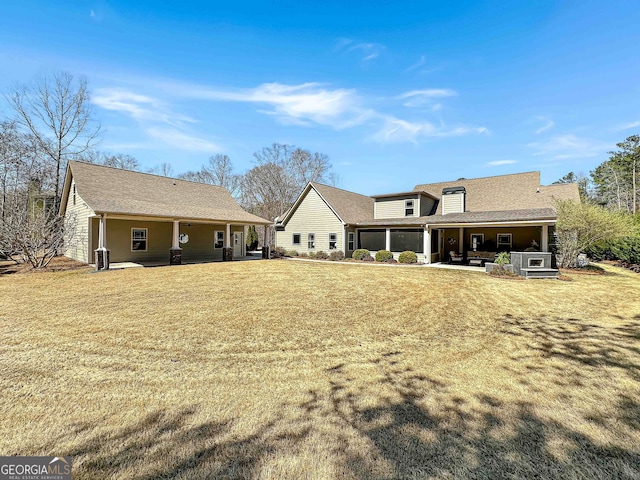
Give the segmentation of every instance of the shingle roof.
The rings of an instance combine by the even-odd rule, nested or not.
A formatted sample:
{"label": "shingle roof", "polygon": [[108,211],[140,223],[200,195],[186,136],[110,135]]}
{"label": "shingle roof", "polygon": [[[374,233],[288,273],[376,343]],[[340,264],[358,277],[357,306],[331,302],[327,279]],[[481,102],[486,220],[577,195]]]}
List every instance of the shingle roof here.
{"label": "shingle roof", "polygon": [[456,224],[467,223],[471,224],[478,223],[509,222],[520,222],[546,220],[554,220],[557,216],[555,212],[552,208],[540,208],[538,209],[506,210],[500,211],[473,212],[453,213],[444,215],[440,214],[428,216],[385,219],[378,219],[371,221],[358,222],[357,225],[361,226],[390,225],[419,225]]}
{"label": "shingle roof", "polygon": [[374,199],[370,197],[352,192],[314,182],[310,183],[316,190],[329,204],[339,216],[346,224],[351,224],[362,221],[373,220]]}
{"label": "shingle roof", "polygon": [[[65,192],[69,187],[70,182],[69,173],[76,182],[76,192],[95,213],[150,216],[254,224],[271,224],[272,222],[244,211],[225,188],[221,187],[126,170],[82,162],[70,161],[67,171],[67,178],[65,184]],[[62,203],[61,210],[66,207],[66,202]]]}
{"label": "shingle roof", "polygon": [[[489,177],[416,185],[414,191],[424,191],[440,199],[444,188],[463,186],[466,190],[465,203],[465,212],[486,212],[548,208],[553,207],[553,198],[579,200],[579,193],[577,184],[564,184],[545,186],[540,186],[540,172],[534,172],[523,173]],[[441,201],[435,214],[442,214]]]}

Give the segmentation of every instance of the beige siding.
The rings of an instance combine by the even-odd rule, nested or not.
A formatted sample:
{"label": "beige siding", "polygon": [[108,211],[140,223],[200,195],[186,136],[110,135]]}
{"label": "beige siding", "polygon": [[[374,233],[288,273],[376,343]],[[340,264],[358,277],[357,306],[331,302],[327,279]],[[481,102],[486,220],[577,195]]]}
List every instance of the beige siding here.
{"label": "beige siding", "polygon": [[442,210],[443,214],[454,213],[460,213],[464,212],[464,196],[463,192],[458,194],[451,194],[442,196]]}
{"label": "beige siding", "polygon": [[418,204],[418,199],[414,196],[405,196],[401,197],[396,197],[388,199],[384,198],[376,199],[374,206],[374,218],[378,219],[401,218],[405,218],[405,200],[414,200],[414,216],[419,216],[420,210]]}
{"label": "beige siding", "polygon": [[90,227],[90,217],[95,214],[76,192],[74,199],[75,181],[72,180],[65,215],[66,222],[71,225],[72,235],[65,238],[65,248],[64,255],[82,262],[91,263],[92,259],[92,255],[89,251],[89,243],[91,234]]}
{"label": "beige siding", "polygon": [[[329,253],[329,234],[334,232],[337,236],[337,250],[343,250],[344,227],[338,218],[312,187],[290,218],[283,231],[276,232],[276,246],[291,250],[295,250],[299,252],[322,251]],[[311,250],[307,248],[308,233],[315,233],[315,249]],[[300,245],[293,245],[292,238],[294,233],[299,233],[301,237]]]}
{"label": "beige siding", "polygon": [[[172,222],[158,222],[111,219],[107,218],[107,247],[110,251],[110,262],[146,262],[169,263],[170,250],[172,242],[173,226]],[[186,234],[190,237],[187,243],[181,244],[183,263],[222,260],[222,249],[215,249],[214,240],[215,231],[222,231],[226,237],[226,224],[194,224],[180,223],[180,234]],[[131,251],[131,228],[147,228],[147,252]],[[93,218],[93,227],[94,233],[92,251],[97,248],[98,219]],[[244,228],[240,226],[231,226],[231,236],[235,231],[243,232]]]}
{"label": "beige siding", "polygon": [[429,197],[423,196],[421,194],[420,199],[420,216],[426,216],[430,215],[435,203],[435,200]]}

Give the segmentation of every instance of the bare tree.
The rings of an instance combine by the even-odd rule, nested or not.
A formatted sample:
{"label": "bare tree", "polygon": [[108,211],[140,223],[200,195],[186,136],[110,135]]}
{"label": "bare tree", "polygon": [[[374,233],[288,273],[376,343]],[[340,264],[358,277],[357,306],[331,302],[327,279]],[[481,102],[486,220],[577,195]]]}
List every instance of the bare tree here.
{"label": "bare tree", "polygon": [[241,176],[233,173],[233,166],[230,159],[227,155],[217,154],[208,158],[208,163],[203,165],[199,171],[189,171],[179,175],[179,178],[192,181],[214,185],[223,186],[236,198],[240,195],[241,181]]}
{"label": "bare tree", "polygon": [[77,156],[88,150],[95,142],[101,128],[93,124],[86,79],[80,78],[77,82],[69,72],[59,72],[50,75],[45,74],[33,85],[25,85],[16,87],[15,91],[6,96],[7,100],[18,115],[17,123],[33,135],[39,147],[53,164],[55,170],[54,193],[57,206],[60,199],[61,177],[68,160]]}
{"label": "bare tree", "polygon": [[149,169],[148,173],[150,173],[162,176],[169,177],[173,177],[173,168],[171,164],[166,162],[164,162],[160,164],[151,169]]}

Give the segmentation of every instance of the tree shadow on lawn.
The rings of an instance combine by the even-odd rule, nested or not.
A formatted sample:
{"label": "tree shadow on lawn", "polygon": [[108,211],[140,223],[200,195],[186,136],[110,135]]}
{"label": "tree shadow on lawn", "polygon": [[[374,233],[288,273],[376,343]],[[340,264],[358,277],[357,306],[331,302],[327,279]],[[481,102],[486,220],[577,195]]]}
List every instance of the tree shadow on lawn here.
{"label": "tree shadow on lawn", "polygon": [[[301,402],[283,401],[275,419],[259,426],[250,434],[238,434],[233,428],[234,421],[199,423],[193,421],[201,406],[170,412],[154,412],[138,423],[109,434],[99,435],[65,453],[79,459],[74,466],[74,478],[352,478],[356,479],[435,478],[640,478],[640,452],[637,441],[640,424],[640,404],[632,396],[620,395],[615,418],[598,417],[583,419],[609,431],[616,442],[597,442],[569,419],[560,421],[541,416],[534,403],[525,399],[515,402],[482,393],[458,392],[441,380],[417,373],[402,352],[393,350],[363,365],[380,373],[377,379],[363,381],[358,378],[359,364],[340,363],[326,370],[327,388],[307,391],[307,399]],[[590,373],[604,367],[618,369],[632,380],[638,377],[637,351],[638,321],[632,321],[611,329],[577,319],[564,320],[541,318],[530,320],[507,316],[503,321],[503,333],[515,336],[526,345],[515,360],[523,367],[516,369],[508,361],[502,368],[513,382],[531,385],[531,375],[541,375],[547,385],[565,381],[568,371],[554,368],[544,359],[560,359],[570,370],[571,381],[576,381],[566,400],[569,407],[581,392],[588,394],[599,386]],[[289,471],[287,462],[297,456],[327,460],[333,468],[320,471],[313,461],[304,467],[294,463]],[[628,433],[621,432],[619,425],[624,425]]]}

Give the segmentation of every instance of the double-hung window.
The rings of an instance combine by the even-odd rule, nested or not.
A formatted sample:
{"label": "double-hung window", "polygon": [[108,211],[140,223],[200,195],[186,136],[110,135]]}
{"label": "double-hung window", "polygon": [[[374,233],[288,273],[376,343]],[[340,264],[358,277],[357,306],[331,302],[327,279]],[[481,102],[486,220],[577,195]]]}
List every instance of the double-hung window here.
{"label": "double-hung window", "polygon": [[412,199],[408,199],[410,200],[405,200],[405,216],[414,216],[414,200]]}
{"label": "double-hung window", "polygon": [[355,250],[355,232],[348,232],[348,250],[351,251]]}
{"label": "double-hung window", "polygon": [[497,245],[499,250],[503,250],[510,249],[512,245],[512,235],[510,234],[498,234],[497,237]]}
{"label": "double-hung window", "polygon": [[315,249],[315,234],[313,233],[309,233],[308,236],[308,249]]}
{"label": "double-hung window", "polygon": [[219,249],[223,248],[224,244],[224,232],[222,231],[215,231],[215,239],[214,248]]}
{"label": "double-hung window", "polygon": [[337,234],[335,233],[330,233],[329,236],[329,250],[335,250],[337,247]]}
{"label": "double-hung window", "polygon": [[131,251],[147,251],[147,228],[131,228]]}

